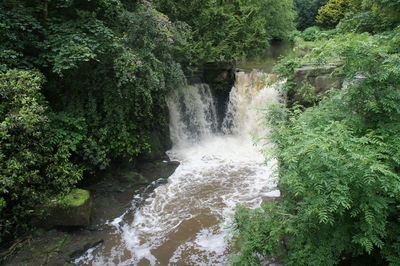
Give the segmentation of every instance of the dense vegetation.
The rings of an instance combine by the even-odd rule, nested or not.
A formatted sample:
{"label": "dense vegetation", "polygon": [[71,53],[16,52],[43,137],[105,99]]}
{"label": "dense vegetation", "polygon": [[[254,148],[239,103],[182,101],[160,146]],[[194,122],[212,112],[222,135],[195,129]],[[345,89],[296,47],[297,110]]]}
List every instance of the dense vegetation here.
{"label": "dense vegetation", "polygon": [[317,24],[316,19],[315,19],[318,13],[318,11],[321,7],[327,3],[327,0],[295,0],[294,2],[295,8],[297,12],[296,20],[297,24],[297,29],[300,30],[304,30]]}
{"label": "dense vegetation", "polygon": [[168,18],[148,4],[130,4],[117,1],[4,1],[0,5],[1,71],[0,77],[1,97],[1,185],[0,189],[1,209],[0,221],[2,226],[0,238],[19,234],[23,229],[35,206],[53,194],[67,191],[81,179],[83,174],[106,168],[112,160],[120,158],[133,158],[149,149],[148,139],[155,130],[163,131],[168,122],[164,111],[166,107],[162,95],[178,85],[184,78],[180,65],[174,58],[176,48],[180,41],[176,26],[169,22]]}
{"label": "dense vegetation", "polygon": [[188,45],[187,50],[191,52],[191,63],[205,62],[228,61],[240,58],[249,54],[255,54],[269,46],[269,41],[273,39],[285,39],[294,26],[293,21],[294,14],[292,0],[283,0],[279,1],[269,0],[250,0],[246,1],[236,0],[226,1],[204,0],[156,0],[157,5],[161,11],[169,16],[172,21],[182,21],[188,24],[191,30],[191,41]]}
{"label": "dense vegetation", "polygon": [[[184,84],[186,74],[203,63],[235,60],[265,49],[271,40],[292,36],[297,47],[295,54],[282,60],[275,70],[286,82],[281,89],[288,98],[288,105],[270,107],[265,124],[272,129],[269,137],[275,144],[271,153],[279,159],[279,186],[282,192],[281,200],[256,210],[239,208],[235,216],[235,227],[241,252],[232,263],[240,265],[257,265],[261,260],[277,258],[288,265],[334,265],[344,261],[356,264],[397,265],[400,260],[400,141],[400,0],[295,0],[296,17],[291,0],[157,0],[153,1],[103,0],[5,0],[0,5],[0,244],[25,232],[37,207],[53,195],[67,192],[89,175],[108,168],[112,162],[120,160],[134,161],[139,157],[153,158],[153,151],[168,142],[168,119],[164,97],[172,90]],[[343,80],[345,85],[342,89],[319,94],[310,86],[297,88],[293,69],[305,64],[320,66],[333,63],[337,67],[333,75]],[[298,29],[305,31],[292,33],[295,16]],[[302,101],[295,101],[300,94]]]}
{"label": "dense vegetation", "polygon": [[168,92],[184,84],[185,77],[184,73],[205,62],[236,59],[267,47],[269,40],[285,38],[293,26],[293,9],[291,0],[280,1],[242,0],[222,1],[177,1],[159,0],[155,1],[101,0],[96,1],[84,0],[7,0],[0,2],[0,165],[0,244],[24,232],[35,208],[52,195],[67,192],[88,175],[109,167],[111,162],[119,160],[134,160],[139,157],[154,158],[153,153],[157,148],[165,149],[168,141],[168,116],[164,99]]}
{"label": "dense vegetation", "polygon": [[[291,107],[275,106],[268,111],[267,124],[273,129],[269,137],[276,143],[273,153],[279,160],[279,186],[282,192],[282,197],[279,202],[266,205],[262,209],[250,210],[239,208],[235,216],[235,226],[242,252],[235,258],[235,263],[241,265],[257,265],[262,258],[277,258],[287,265],[335,265],[344,261],[353,265],[398,265],[400,258],[399,217],[400,191],[400,52],[399,1],[366,1],[358,1],[362,9],[347,9],[351,1],[347,1],[348,6],[342,10],[345,14],[339,16],[338,26],[335,30],[326,32],[315,29],[304,34],[311,43],[297,37],[298,53],[283,60],[275,69],[288,82],[281,89],[291,97],[299,91],[294,82],[293,68],[306,64],[321,66],[334,63],[338,66],[333,75],[343,80],[345,85],[341,90],[334,90],[307,100],[307,107],[292,102]],[[319,12],[318,21],[329,16],[333,6],[343,1],[330,0]],[[324,26],[331,27],[331,23]]]}

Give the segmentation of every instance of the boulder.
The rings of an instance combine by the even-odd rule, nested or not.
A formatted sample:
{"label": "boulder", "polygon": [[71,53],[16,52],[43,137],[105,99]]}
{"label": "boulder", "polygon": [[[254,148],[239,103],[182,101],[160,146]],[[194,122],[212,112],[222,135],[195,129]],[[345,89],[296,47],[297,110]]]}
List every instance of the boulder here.
{"label": "boulder", "polygon": [[92,201],[90,193],[88,190],[78,189],[74,189],[72,192],[63,197],[57,197],[48,201],[50,202],[43,207],[45,215],[40,222],[40,226],[46,228],[50,228],[58,226],[69,227],[85,227],[90,225],[90,220],[92,208]]}

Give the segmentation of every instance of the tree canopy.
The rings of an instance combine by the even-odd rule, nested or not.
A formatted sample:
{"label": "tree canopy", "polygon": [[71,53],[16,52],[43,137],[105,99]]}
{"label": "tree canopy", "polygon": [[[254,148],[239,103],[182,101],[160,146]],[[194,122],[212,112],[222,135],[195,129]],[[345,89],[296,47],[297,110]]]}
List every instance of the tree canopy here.
{"label": "tree canopy", "polygon": [[293,21],[294,13],[292,0],[272,1],[274,0],[252,0],[248,1],[238,0],[225,0],[220,1],[208,0],[157,0],[156,3],[159,10],[169,16],[172,21],[177,22],[183,22],[190,26],[191,38],[189,45],[189,50],[192,55],[192,62],[229,61],[250,54],[254,54],[268,47],[270,39],[284,39],[293,27]]}
{"label": "tree canopy", "polygon": [[294,2],[295,8],[297,12],[296,20],[297,24],[297,29],[300,30],[305,30],[305,29],[316,25],[317,24],[316,19],[319,10],[321,6],[325,5],[327,2],[327,0],[295,0]]}

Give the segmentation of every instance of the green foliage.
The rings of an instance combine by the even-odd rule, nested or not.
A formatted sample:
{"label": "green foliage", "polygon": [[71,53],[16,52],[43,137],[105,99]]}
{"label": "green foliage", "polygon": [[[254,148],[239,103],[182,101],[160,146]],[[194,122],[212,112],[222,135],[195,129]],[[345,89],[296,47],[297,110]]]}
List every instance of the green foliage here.
{"label": "green foliage", "polygon": [[77,207],[81,206],[90,199],[90,191],[82,189],[73,189],[72,191],[67,194],[61,194],[57,195],[53,198],[49,199],[46,203],[47,205],[52,206],[74,207]]}
{"label": "green foliage", "polygon": [[326,5],[320,8],[317,20],[319,24],[326,28],[332,28],[339,24],[339,29],[343,32],[366,32],[377,33],[392,30],[400,24],[400,2],[396,0],[378,0],[374,1],[366,0],[330,0]]}
{"label": "green foliage", "polygon": [[344,31],[355,32],[368,32],[377,33],[394,29],[396,27],[400,24],[400,2],[396,0],[379,0],[375,1],[365,0],[359,0],[357,11],[356,9],[339,24],[339,28]]}
{"label": "green foliage", "polygon": [[273,208],[267,207],[263,210],[250,211],[239,209],[237,214],[236,227],[242,252],[236,259],[235,264],[257,264],[260,258],[282,258],[284,265],[336,265],[345,257],[370,256],[370,261],[379,261],[384,265],[397,265],[400,260],[399,230],[400,176],[400,109],[400,93],[398,86],[400,79],[400,65],[398,45],[398,29],[392,32],[374,36],[366,34],[347,34],[316,42],[310,52],[301,58],[287,59],[277,69],[282,70],[284,75],[290,77],[291,65],[298,63],[323,64],[334,62],[339,64],[338,73],[347,80],[348,85],[340,91],[332,91],[318,105],[305,109],[296,106],[290,109],[274,106],[267,117],[267,122],[272,131],[269,136],[275,143],[274,154],[279,160],[279,187],[282,193],[282,198]]}
{"label": "green foliage", "polygon": [[286,38],[288,33],[293,27],[293,5],[292,0],[275,1],[271,0],[255,0],[247,1],[239,0],[229,1],[197,0],[156,0],[157,6],[160,11],[168,15],[172,21],[180,21],[189,25],[192,38],[187,48],[190,51],[192,63],[202,62],[229,61],[251,54],[254,54],[268,47],[270,39],[282,39]]}
{"label": "green foliage", "polygon": [[280,62],[280,64],[276,65],[273,70],[275,73],[279,74],[278,78],[285,81],[281,87],[280,89],[285,95],[288,99],[293,99],[295,94],[296,94],[296,88],[297,84],[295,78],[293,74],[294,73],[294,69],[299,67],[302,65],[300,59],[294,56],[290,56]]}
{"label": "green foliage", "polygon": [[47,30],[45,41],[40,45],[43,51],[51,51],[51,53],[45,53],[41,54],[41,58],[50,66],[52,66],[52,72],[61,75],[66,71],[72,69],[76,69],[84,62],[88,62],[100,55],[108,52],[112,49],[114,38],[116,38],[111,30],[104,25],[104,22],[85,14],[77,14],[81,17],[75,20],[70,20],[60,23],[50,24]]}
{"label": "green foliage", "polygon": [[188,60],[188,53],[185,49],[188,40],[187,27],[181,23],[173,23],[163,14],[159,12],[148,2],[116,1],[68,1],[14,0],[0,2],[0,64],[2,93],[0,102],[1,134],[2,139],[0,156],[2,165],[0,195],[1,242],[13,232],[15,236],[23,231],[35,206],[51,195],[71,189],[84,174],[92,174],[101,169],[106,169],[112,160],[124,158],[133,160],[150,150],[148,135],[155,131],[159,133],[161,143],[168,139],[168,113],[164,98],[169,91],[183,84],[184,77],[180,63]]}
{"label": "green foliage", "polygon": [[231,262],[234,265],[261,265],[261,259],[267,257],[271,254],[277,259],[283,257],[282,241],[284,228],[287,226],[285,214],[279,213],[275,203],[271,202],[263,206],[263,208],[252,210],[247,209],[241,206],[237,207],[234,217],[234,221],[233,234],[236,240],[236,244],[241,247],[241,251],[239,255],[233,258]]}
{"label": "green foliage", "polygon": [[31,15],[34,11],[33,7],[25,8],[13,8],[15,9],[8,8],[12,4],[5,1],[0,4],[0,69],[3,70],[16,67],[25,68],[32,67],[35,60],[36,53],[40,42],[40,36],[43,30],[42,26],[38,20]]}
{"label": "green foliage", "polygon": [[302,31],[306,29],[307,28],[312,27],[316,25],[316,17],[318,13],[319,8],[324,5],[326,4],[327,0],[295,0],[294,2],[297,13],[296,21],[297,23],[297,29]]}
{"label": "green foliage", "polygon": [[41,203],[49,196],[66,191],[79,181],[82,176],[82,170],[71,162],[71,150],[62,142],[51,141],[52,138],[47,108],[40,91],[40,87],[43,82],[43,77],[37,73],[15,70],[10,70],[0,74],[0,101],[1,111],[0,116],[1,120],[0,129],[0,165],[0,222],[1,226],[0,241],[19,234],[24,231],[26,223],[31,216],[36,205]]}
{"label": "green foliage", "polygon": [[319,9],[317,19],[318,24],[326,28],[334,28],[345,16],[347,14],[356,9],[359,4],[360,0],[329,0],[326,5],[323,6]]}
{"label": "green foliage", "polygon": [[327,39],[333,37],[335,34],[336,36],[336,30],[328,30],[330,31],[325,30],[323,31],[319,28],[315,26],[306,29],[297,36],[300,37],[304,39],[306,41],[311,41],[311,42],[323,39]]}

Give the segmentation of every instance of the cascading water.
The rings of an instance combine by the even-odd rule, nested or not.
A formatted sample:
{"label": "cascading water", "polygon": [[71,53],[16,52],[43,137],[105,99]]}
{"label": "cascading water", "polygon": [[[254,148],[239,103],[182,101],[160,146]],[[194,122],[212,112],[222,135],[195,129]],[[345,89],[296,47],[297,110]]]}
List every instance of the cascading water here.
{"label": "cascading water", "polygon": [[85,255],[74,262],[79,265],[227,265],[232,252],[229,242],[227,226],[237,204],[241,204],[252,208],[259,207],[265,198],[279,196],[279,192],[276,188],[274,171],[276,163],[272,160],[266,164],[258,146],[253,144],[252,135],[266,134],[259,122],[261,115],[259,109],[277,101],[278,96],[274,86],[266,86],[266,75],[254,71],[249,74],[244,72],[238,73],[236,83],[231,93],[227,112],[223,125],[223,132],[216,132],[217,120],[214,103],[209,87],[204,84],[190,86],[171,95],[167,101],[170,112],[170,129],[174,147],[168,154],[172,160],[179,160],[181,164],[169,179],[167,184],[159,186],[145,201],[141,207],[135,210],[128,210],[125,215],[114,220],[109,224],[115,227],[114,233],[100,247],[89,250]]}
{"label": "cascading water", "polygon": [[259,109],[267,107],[270,104],[276,102],[278,98],[277,91],[272,87],[265,86],[270,82],[271,75],[268,75],[262,72],[254,71],[250,73],[240,72],[236,73],[236,81],[234,86],[230,93],[229,102],[226,115],[222,127],[222,131],[226,134],[231,134],[243,137],[251,135],[258,136],[266,136],[266,128],[259,125],[263,114]]}
{"label": "cascading water", "polygon": [[217,126],[217,119],[216,110],[209,86],[206,84],[195,84],[181,90],[175,91],[171,96],[167,98],[167,103],[170,114],[170,128],[171,138],[174,146],[179,146],[183,144],[194,143],[198,142],[202,138],[211,136],[215,133]]}

